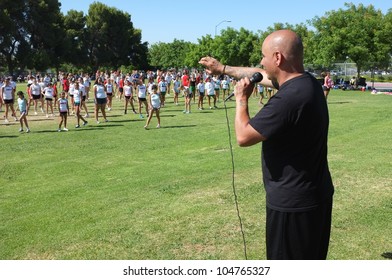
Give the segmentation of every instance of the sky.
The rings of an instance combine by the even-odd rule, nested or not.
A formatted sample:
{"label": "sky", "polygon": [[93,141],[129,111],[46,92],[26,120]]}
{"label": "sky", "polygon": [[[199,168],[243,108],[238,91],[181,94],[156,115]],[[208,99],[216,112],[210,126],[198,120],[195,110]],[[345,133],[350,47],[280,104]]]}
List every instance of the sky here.
{"label": "sky", "polygon": [[175,39],[195,43],[204,36],[209,35],[214,36],[219,35],[221,30],[229,27],[238,30],[242,28],[256,33],[259,29],[263,31],[275,23],[288,23],[293,25],[304,23],[316,17],[324,16],[328,11],[346,9],[344,3],[362,4],[367,7],[371,4],[385,15],[392,6],[389,1],[383,0],[341,1],[335,0],[320,1],[306,0],[282,0],[278,2],[258,0],[220,1],[203,0],[181,1],[177,0],[161,1],[149,0],[145,1],[103,0],[96,1],[90,0],[60,0],[62,13],[66,14],[71,9],[83,12],[87,15],[90,4],[98,2],[125,12],[131,15],[131,20],[134,27],[142,31],[142,42],[146,41],[151,45],[159,42],[170,43]]}

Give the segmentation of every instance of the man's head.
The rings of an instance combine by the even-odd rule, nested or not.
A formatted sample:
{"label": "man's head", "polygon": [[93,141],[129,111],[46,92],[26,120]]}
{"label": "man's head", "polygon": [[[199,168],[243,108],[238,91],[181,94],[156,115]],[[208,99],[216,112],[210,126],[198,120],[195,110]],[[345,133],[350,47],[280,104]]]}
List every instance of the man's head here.
{"label": "man's head", "polygon": [[294,32],[290,30],[278,30],[267,36],[262,45],[262,55],[263,57],[261,63],[263,65],[269,79],[273,81],[282,83],[282,79],[291,74],[304,73],[303,62],[303,46],[301,38]]}

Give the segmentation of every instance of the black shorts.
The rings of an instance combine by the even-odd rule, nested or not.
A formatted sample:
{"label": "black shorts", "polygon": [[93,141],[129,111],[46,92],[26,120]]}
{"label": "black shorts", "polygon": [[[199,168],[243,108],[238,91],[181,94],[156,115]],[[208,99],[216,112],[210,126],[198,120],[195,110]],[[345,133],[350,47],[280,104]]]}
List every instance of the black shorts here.
{"label": "black shorts", "polygon": [[7,104],[13,104],[14,102],[14,100],[12,99],[4,99],[4,103]]}
{"label": "black shorts", "polygon": [[147,101],[146,98],[138,98],[139,101],[143,102]]}
{"label": "black shorts", "polygon": [[41,98],[41,95],[36,95],[32,94],[33,100],[37,100]]}
{"label": "black shorts", "polygon": [[103,105],[107,103],[107,98],[96,98],[96,104],[99,105]]}
{"label": "black shorts", "polygon": [[327,256],[330,236],[332,205],[332,198],[327,202],[323,203],[313,210],[302,212],[282,212],[271,209],[267,207],[266,230],[267,260],[325,260]]}

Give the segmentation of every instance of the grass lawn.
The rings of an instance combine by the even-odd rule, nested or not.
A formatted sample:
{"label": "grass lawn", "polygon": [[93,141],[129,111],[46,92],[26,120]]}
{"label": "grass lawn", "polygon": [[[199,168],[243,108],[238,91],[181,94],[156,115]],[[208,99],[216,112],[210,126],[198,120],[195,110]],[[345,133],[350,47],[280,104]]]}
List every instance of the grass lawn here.
{"label": "grass lawn", "polygon": [[[57,132],[58,117],[47,119],[43,114],[28,116],[31,133],[18,133],[19,122],[0,123],[0,194],[0,259],[106,259],[172,259],[176,260],[231,259],[244,259],[244,247],[232,189],[232,169],[227,124],[222,102],[219,109],[199,111],[194,103],[191,114],[182,114],[183,106],[175,106],[170,95],[167,99],[167,106],[161,110],[161,129],[156,129],[156,117],[152,119],[149,130],[144,130],[145,119],[131,113],[123,114],[123,105],[116,98],[112,111],[107,112],[110,122],[97,124],[91,116],[87,126],[75,130],[76,118],[69,117],[68,132]],[[392,219],[392,96],[333,90],[328,100],[330,112],[329,155],[330,167],[336,189],[329,259],[383,259],[382,253],[392,251],[391,223]],[[248,259],[265,259],[265,193],[261,182],[260,145],[242,149],[236,145],[234,131],[234,102],[227,102],[235,164],[235,184],[245,236]],[[251,99],[250,111],[253,116],[260,108],[256,99]],[[90,101],[87,105],[91,111],[94,105]]]}

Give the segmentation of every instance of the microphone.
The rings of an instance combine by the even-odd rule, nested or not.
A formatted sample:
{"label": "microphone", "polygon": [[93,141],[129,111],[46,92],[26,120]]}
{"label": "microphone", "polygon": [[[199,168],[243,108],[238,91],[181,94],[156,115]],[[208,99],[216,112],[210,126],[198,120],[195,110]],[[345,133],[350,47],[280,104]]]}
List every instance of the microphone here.
{"label": "microphone", "polygon": [[[263,79],[263,75],[261,73],[257,72],[256,72],[249,78],[250,82],[254,84],[259,82]],[[234,96],[234,92],[233,92],[223,101],[225,102],[230,99]]]}

